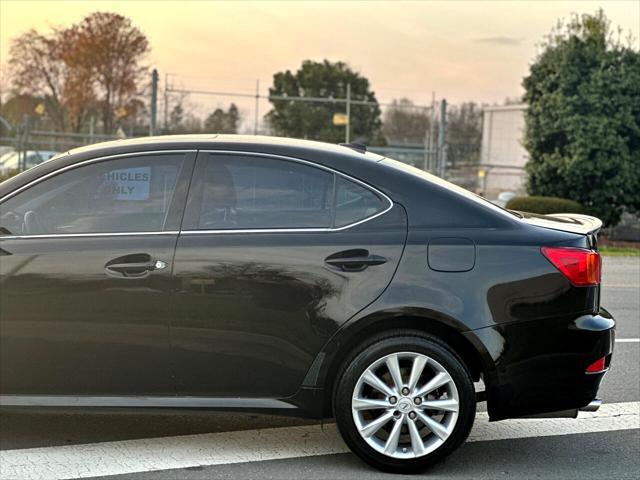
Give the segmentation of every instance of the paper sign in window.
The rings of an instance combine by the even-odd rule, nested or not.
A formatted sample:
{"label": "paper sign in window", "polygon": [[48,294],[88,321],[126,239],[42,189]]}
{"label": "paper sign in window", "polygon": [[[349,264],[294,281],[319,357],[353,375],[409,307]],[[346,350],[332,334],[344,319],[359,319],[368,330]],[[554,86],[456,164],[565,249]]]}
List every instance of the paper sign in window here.
{"label": "paper sign in window", "polygon": [[151,167],[138,167],[111,171],[105,174],[105,182],[107,186],[107,190],[114,200],[129,201],[140,201],[149,199],[151,176]]}

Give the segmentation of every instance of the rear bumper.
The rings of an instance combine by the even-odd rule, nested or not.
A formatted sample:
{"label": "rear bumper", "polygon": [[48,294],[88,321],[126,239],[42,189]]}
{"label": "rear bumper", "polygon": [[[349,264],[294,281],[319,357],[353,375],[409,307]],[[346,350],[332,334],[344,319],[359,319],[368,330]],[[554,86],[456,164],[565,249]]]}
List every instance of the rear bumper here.
{"label": "rear bumper", "polygon": [[[596,397],[602,379],[609,368],[613,351],[615,320],[602,308],[598,315],[583,315],[577,318],[558,318],[511,323],[481,329],[470,332],[483,344],[492,360],[493,368],[489,369],[485,381],[487,389],[488,409],[491,420],[537,415],[552,412],[580,409],[588,406]],[[586,368],[601,357],[606,357],[606,369],[593,373],[586,373]]]}

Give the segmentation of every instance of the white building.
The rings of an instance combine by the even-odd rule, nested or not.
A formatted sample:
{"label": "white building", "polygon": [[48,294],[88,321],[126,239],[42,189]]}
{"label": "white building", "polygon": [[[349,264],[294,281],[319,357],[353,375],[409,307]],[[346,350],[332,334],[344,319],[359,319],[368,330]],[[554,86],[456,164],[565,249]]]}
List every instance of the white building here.
{"label": "white building", "polygon": [[481,155],[480,188],[484,196],[490,198],[495,198],[499,192],[505,191],[524,192],[526,177],[524,167],[528,159],[526,150],[521,146],[524,134],[526,104],[484,107],[482,145]]}

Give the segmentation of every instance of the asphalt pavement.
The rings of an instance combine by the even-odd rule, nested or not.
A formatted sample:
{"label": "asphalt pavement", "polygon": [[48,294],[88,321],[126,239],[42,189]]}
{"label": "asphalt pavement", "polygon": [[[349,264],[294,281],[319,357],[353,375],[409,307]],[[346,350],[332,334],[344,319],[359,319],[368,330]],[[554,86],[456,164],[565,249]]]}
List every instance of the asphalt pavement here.
{"label": "asphalt pavement", "polygon": [[[0,412],[0,479],[5,480],[24,478],[39,479],[96,477],[122,480],[159,479],[273,478],[278,479],[363,478],[402,478],[373,471],[346,450],[332,424],[321,425],[309,421],[262,415],[220,413],[177,415],[102,413],[98,414],[34,413],[13,410]],[[567,479],[640,478],[640,257],[604,257],[602,303],[617,319],[617,341],[611,370],[604,379],[600,394],[606,405],[596,414],[581,414],[577,420],[513,420],[489,423],[484,412],[479,413],[470,440],[446,460],[424,474],[430,478],[446,479],[461,478],[560,478]]]}

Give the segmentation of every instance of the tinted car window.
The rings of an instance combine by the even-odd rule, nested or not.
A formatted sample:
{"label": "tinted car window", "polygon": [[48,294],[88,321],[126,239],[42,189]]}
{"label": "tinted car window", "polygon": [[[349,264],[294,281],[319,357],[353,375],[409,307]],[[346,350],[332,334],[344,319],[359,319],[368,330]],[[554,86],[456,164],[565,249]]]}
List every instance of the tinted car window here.
{"label": "tinted car window", "polygon": [[5,233],[30,235],[39,234],[106,233],[154,231],[161,231],[165,223],[178,177],[184,158],[184,154],[157,154],[103,161],[72,169],[49,178],[8,199],[0,205],[0,225]]}
{"label": "tinted car window", "polygon": [[195,207],[199,210],[197,229],[259,229],[282,228],[329,228],[332,221],[333,174],[318,168],[290,161],[261,157],[246,157],[234,155],[210,155],[204,159],[205,166],[201,171],[200,199]]}
{"label": "tinted car window", "polygon": [[337,176],[336,187],[336,206],[335,227],[342,227],[354,223],[372,216],[384,210],[386,203],[377,195],[368,189],[343,177]]}

